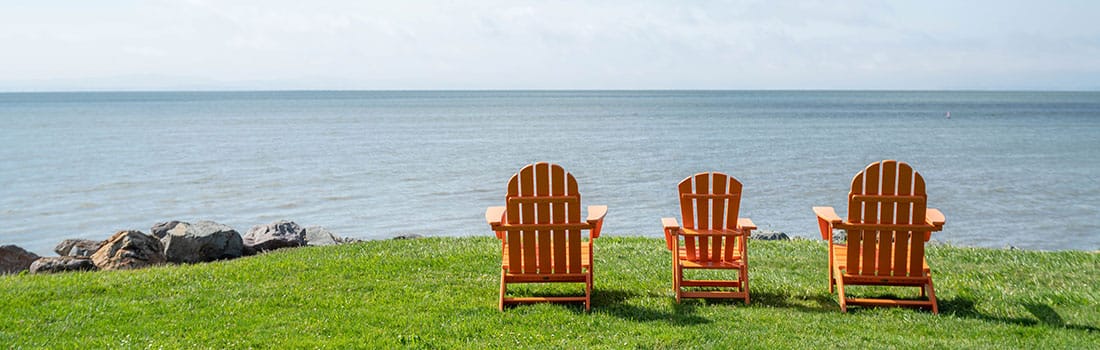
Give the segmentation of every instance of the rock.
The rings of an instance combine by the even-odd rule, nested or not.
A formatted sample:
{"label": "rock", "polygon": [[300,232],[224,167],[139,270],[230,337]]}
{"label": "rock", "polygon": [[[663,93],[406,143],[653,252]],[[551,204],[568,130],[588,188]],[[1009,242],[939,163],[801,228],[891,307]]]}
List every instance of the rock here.
{"label": "rock", "polygon": [[397,240],[412,239],[416,239],[423,238],[423,236],[419,234],[413,233],[409,233],[405,234],[398,235],[392,238],[392,239]]}
{"label": "rock", "polygon": [[162,242],[154,237],[135,230],[124,230],[116,233],[104,243],[102,247],[92,255],[92,261],[97,267],[103,270],[128,269],[136,269],[166,263]]}
{"label": "rock", "polygon": [[345,237],[336,237],[337,243],[340,244],[350,244],[355,243],[364,242],[365,240],[357,238]]}
{"label": "rock", "polygon": [[173,228],[182,221],[173,220],[166,222],[160,222],[153,225],[151,229],[151,235],[159,239],[163,239],[167,235],[167,231]]}
{"label": "rock", "polygon": [[59,257],[44,257],[34,261],[30,267],[30,272],[35,274],[42,273],[54,273],[74,271],[93,271],[98,269],[91,259],[82,257],[61,256]]}
{"label": "rock", "polygon": [[256,252],[273,250],[288,247],[297,247],[305,244],[305,231],[300,226],[293,222],[284,220],[268,224],[255,226],[244,236],[243,241],[245,246]]}
{"label": "rock", "polygon": [[84,239],[65,239],[56,246],[54,250],[59,256],[84,257],[89,257],[101,247],[104,241],[99,241]]}
{"label": "rock", "polygon": [[323,246],[339,244],[338,238],[325,228],[320,226],[305,227],[305,233],[304,238],[308,246]]}
{"label": "rock", "polygon": [[760,232],[751,234],[750,238],[758,240],[791,240],[786,234],[782,232],[770,231],[764,231]]}
{"label": "rock", "polygon": [[39,258],[39,256],[15,245],[4,245],[0,247],[0,274],[13,273],[18,273],[28,269],[33,262]]}
{"label": "rock", "polygon": [[836,244],[846,244],[847,236],[847,232],[844,230],[834,230],[833,233],[833,243]]}
{"label": "rock", "polygon": [[[242,256],[244,247],[242,238],[238,232],[228,226],[210,221],[200,221],[193,224],[185,222],[172,221],[176,223],[173,227],[163,231],[161,241],[167,261],[175,263],[193,263],[238,258]],[[168,226],[164,225],[160,227],[154,226],[154,229],[161,229]]]}

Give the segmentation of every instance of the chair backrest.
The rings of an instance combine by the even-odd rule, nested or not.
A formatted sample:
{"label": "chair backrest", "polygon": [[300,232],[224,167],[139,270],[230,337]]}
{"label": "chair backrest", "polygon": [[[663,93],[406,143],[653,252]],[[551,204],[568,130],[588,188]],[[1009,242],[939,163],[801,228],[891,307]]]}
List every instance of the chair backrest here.
{"label": "chair backrest", "polygon": [[[711,172],[696,174],[681,181],[678,186],[683,228],[690,230],[736,230],[740,204],[742,185],[737,179],[722,173]],[[686,253],[689,260],[731,260],[735,249],[745,251],[744,240],[737,239],[739,234],[730,234],[720,235],[684,235]]]}
{"label": "chair backrest", "polygon": [[526,165],[508,181],[504,227],[509,256],[509,273],[540,274],[581,273],[581,230],[588,229],[590,225],[581,218],[580,196],[575,178],[558,165],[544,162]]}
{"label": "chair backrest", "polygon": [[852,275],[911,277],[923,277],[924,244],[932,227],[925,223],[926,201],[925,184],[923,178],[906,163],[892,160],[871,163],[853,178],[848,204],[847,233],[847,273]]}

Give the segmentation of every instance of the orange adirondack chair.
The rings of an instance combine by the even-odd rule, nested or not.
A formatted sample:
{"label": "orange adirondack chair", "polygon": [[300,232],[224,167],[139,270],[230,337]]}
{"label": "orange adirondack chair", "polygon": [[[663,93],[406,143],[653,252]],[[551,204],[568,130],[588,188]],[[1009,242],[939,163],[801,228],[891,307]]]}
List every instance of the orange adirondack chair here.
{"label": "orange adirondack chair", "polygon": [[[684,180],[678,185],[683,227],[673,218],[662,218],[667,247],[672,252],[673,284],[678,304],[683,298],[742,298],[746,304],[750,302],[748,276],[747,238],[756,227],[749,218],[738,218],[742,186],[738,180],[725,174],[715,172],[697,174]],[[738,270],[737,280],[688,280],[683,278],[684,269],[715,269]],[[684,287],[711,287],[710,290],[685,290]]]}
{"label": "orange adirondack chair", "polygon": [[[896,306],[930,308],[934,314],[939,313],[929,267],[924,255],[926,242],[934,231],[942,230],[945,218],[939,210],[926,207],[925,183],[922,176],[905,163],[892,160],[871,163],[853,178],[848,200],[848,220],[841,220],[832,207],[814,207],[823,239],[829,240],[829,287],[831,293],[836,285],[841,310],[846,313],[848,304],[872,306]],[[877,298],[848,298],[845,293],[845,285],[867,285],[919,287],[922,300]],[[834,243],[833,229],[846,230],[847,244]]]}
{"label": "orange adirondack chair", "polygon": [[[526,166],[510,178],[507,188],[506,207],[488,207],[485,216],[488,223],[502,243],[502,252],[500,296],[498,307],[501,311],[506,304],[544,302],[585,302],[585,311],[590,310],[593,281],[592,249],[594,239],[599,237],[607,206],[589,206],[587,219],[581,219],[580,196],[575,178],[558,165],[540,162]],[[585,296],[525,297],[507,297],[507,284],[512,283],[558,283],[585,283]],[[590,230],[590,239],[582,240],[582,230]]]}

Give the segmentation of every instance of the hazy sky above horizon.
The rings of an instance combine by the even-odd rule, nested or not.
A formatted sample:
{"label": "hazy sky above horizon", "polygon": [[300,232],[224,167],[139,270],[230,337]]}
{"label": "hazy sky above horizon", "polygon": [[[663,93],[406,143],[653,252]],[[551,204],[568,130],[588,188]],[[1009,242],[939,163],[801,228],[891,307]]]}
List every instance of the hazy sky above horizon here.
{"label": "hazy sky above horizon", "polygon": [[157,0],[153,1],[0,1],[0,91],[101,90],[346,89],[946,89],[1041,90],[1100,90],[1100,1],[644,1],[258,1]]}

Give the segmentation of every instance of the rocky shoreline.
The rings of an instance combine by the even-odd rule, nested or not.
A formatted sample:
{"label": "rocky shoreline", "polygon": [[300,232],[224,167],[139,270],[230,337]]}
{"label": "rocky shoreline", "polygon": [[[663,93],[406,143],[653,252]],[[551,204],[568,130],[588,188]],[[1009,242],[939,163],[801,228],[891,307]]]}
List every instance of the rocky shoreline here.
{"label": "rocky shoreline", "polygon": [[[0,274],[27,272],[35,274],[81,271],[136,269],[165,264],[191,264],[239,258],[273,250],[306,246],[325,246],[359,242],[359,239],[340,237],[321,226],[302,227],[292,221],[284,220],[262,225],[255,225],[243,236],[231,227],[211,221],[187,222],[175,220],[153,224],[149,234],[136,230],[123,230],[102,241],[82,239],[65,239],[53,249],[59,256],[41,257],[20,247],[12,245],[0,246]],[[790,240],[784,232],[762,231],[753,234],[751,238],[759,240]],[[392,239],[414,239],[422,237],[417,234],[403,234]]]}
{"label": "rocky shoreline", "polygon": [[136,230],[123,230],[102,241],[82,239],[65,239],[53,249],[59,256],[41,257],[15,245],[0,246],[0,274],[19,273],[26,271],[30,273],[52,273],[78,271],[137,269],[170,263],[179,264],[190,264],[233,259],[278,249],[306,246],[323,246],[359,242],[359,239],[339,237],[321,226],[302,227],[292,221],[283,220],[267,224],[253,226],[244,236],[229,226],[210,221],[200,221],[193,223],[176,220],[154,224],[149,234]]}

